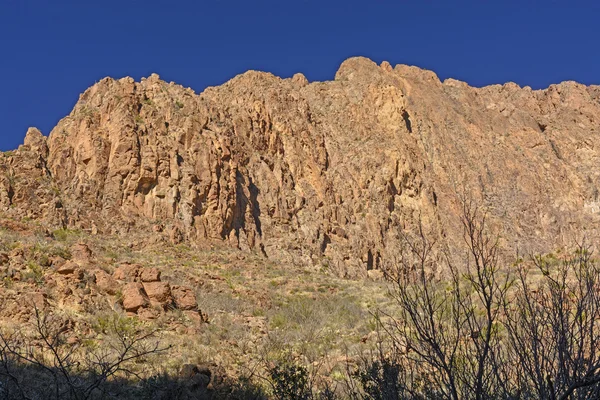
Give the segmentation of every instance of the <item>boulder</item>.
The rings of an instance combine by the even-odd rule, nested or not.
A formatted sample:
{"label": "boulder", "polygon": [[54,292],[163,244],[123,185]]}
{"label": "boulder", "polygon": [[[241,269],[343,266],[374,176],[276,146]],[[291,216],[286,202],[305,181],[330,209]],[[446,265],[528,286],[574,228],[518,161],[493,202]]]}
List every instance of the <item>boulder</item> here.
{"label": "boulder", "polygon": [[182,379],[188,388],[194,390],[194,391],[199,390],[206,389],[210,383],[212,374],[210,369],[206,366],[202,365],[190,364],[186,364],[181,367],[180,373],[180,379]]}
{"label": "boulder", "polygon": [[67,275],[74,274],[76,270],[78,270],[79,266],[78,264],[72,261],[66,261],[61,265],[57,267],[56,272],[62,275]]}
{"label": "boulder", "polygon": [[152,308],[140,308],[136,313],[139,318],[143,320],[153,320],[157,318],[160,314],[160,311],[156,310]]}
{"label": "boulder", "polygon": [[183,313],[189,320],[196,324],[207,323],[209,322],[208,317],[207,315],[199,310],[184,310]]}
{"label": "boulder", "polygon": [[203,374],[211,378],[212,374],[209,367],[205,365],[197,364],[184,364],[180,371],[180,377],[185,378],[189,378],[195,375],[199,374]]}
{"label": "boulder", "polygon": [[153,267],[154,268],[145,268],[141,270],[140,276],[140,280],[143,282],[158,282],[160,281],[161,273],[158,269]]}
{"label": "boulder", "polygon": [[89,264],[92,258],[92,252],[90,248],[84,243],[77,243],[72,246],[70,250],[71,254],[71,260],[81,265],[85,265]]}
{"label": "boulder", "polygon": [[27,301],[39,310],[43,310],[46,306],[46,298],[45,294],[38,292],[36,292],[28,296],[30,298]]}
{"label": "boulder", "polygon": [[384,279],[384,275],[383,271],[379,270],[368,270],[367,273],[368,278],[372,280],[379,281]]}
{"label": "boulder", "polygon": [[182,232],[180,231],[178,227],[173,227],[170,232],[169,235],[171,244],[176,245],[181,243],[184,239]]}
{"label": "boulder", "polygon": [[143,268],[137,264],[124,264],[115,269],[113,273],[113,278],[120,281],[132,282],[136,280],[139,275],[139,271]]}
{"label": "boulder", "polygon": [[130,282],[132,283],[127,283],[123,289],[123,307],[127,312],[131,312],[135,313],[141,308],[147,306],[149,303],[147,296],[141,284],[136,282]]}
{"label": "boulder", "polygon": [[169,284],[165,282],[144,282],[143,287],[152,305],[157,305],[164,306],[168,303],[172,301],[171,294],[171,289]]}
{"label": "boulder", "polygon": [[172,286],[171,291],[174,300],[177,308],[181,310],[193,310],[197,309],[197,301],[196,296],[194,292],[191,288],[183,286]]}
{"label": "boulder", "polygon": [[117,292],[119,285],[116,279],[107,273],[101,270],[97,270],[94,274],[97,287],[101,291],[114,296]]}

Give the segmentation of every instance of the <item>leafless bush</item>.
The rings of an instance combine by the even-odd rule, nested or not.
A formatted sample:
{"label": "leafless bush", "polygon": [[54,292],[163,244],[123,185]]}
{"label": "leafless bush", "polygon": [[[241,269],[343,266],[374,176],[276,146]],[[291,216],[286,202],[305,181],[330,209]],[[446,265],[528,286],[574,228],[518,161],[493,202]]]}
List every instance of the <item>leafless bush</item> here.
{"label": "leafless bush", "polygon": [[[395,354],[399,356],[405,371],[410,371],[412,378],[400,380],[405,383],[403,389],[414,397],[432,396],[451,399],[461,399],[467,393],[472,393],[474,399],[488,398],[493,393],[498,393],[502,388],[498,367],[499,356],[496,352],[500,339],[497,327],[510,284],[510,278],[500,271],[498,263],[498,240],[485,234],[486,216],[471,204],[465,204],[463,221],[465,242],[469,251],[468,261],[460,272],[447,255],[435,248],[435,242],[429,240],[422,229],[413,237],[404,234],[404,250],[400,255],[395,269],[387,272],[387,277],[394,284],[391,293],[401,310],[399,315],[385,314],[387,322],[382,324],[393,345]],[[440,278],[433,275],[435,270],[442,270]]]}
{"label": "leafless bush", "polygon": [[500,267],[498,238],[488,233],[486,214],[471,203],[465,203],[463,217],[464,237],[468,254],[462,266],[455,265],[450,256],[429,239],[422,229],[415,236],[403,235],[404,245],[395,268],[385,273],[392,284],[391,294],[398,305],[399,312],[378,314],[378,319],[388,345],[386,349],[380,348],[369,361],[353,372],[356,396],[371,399],[542,399],[600,399],[600,268],[589,246],[579,245],[572,256],[537,256],[510,267]]}
{"label": "leafless bush", "polygon": [[[573,255],[561,260],[553,256],[540,256],[533,258],[533,268],[520,267],[517,274],[516,295],[505,305],[506,325],[509,347],[518,369],[514,374],[519,392],[531,398],[558,399],[600,399],[600,297],[600,268],[588,245],[578,245]],[[542,275],[537,280],[531,276],[532,269]]]}
{"label": "leafless bush", "polygon": [[33,335],[20,330],[12,333],[0,332],[0,394],[6,398],[37,399],[64,399],[85,400],[107,395],[108,381],[121,379],[132,376],[139,377],[140,371],[131,367],[144,361],[148,357],[162,352],[167,349],[161,346],[153,331],[147,332],[137,327],[129,320],[123,317],[115,316],[108,327],[111,335],[98,346],[89,345],[84,350],[79,342],[68,342],[65,334],[70,328],[70,321],[49,313],[43,313],[36,307],[34,311]]}

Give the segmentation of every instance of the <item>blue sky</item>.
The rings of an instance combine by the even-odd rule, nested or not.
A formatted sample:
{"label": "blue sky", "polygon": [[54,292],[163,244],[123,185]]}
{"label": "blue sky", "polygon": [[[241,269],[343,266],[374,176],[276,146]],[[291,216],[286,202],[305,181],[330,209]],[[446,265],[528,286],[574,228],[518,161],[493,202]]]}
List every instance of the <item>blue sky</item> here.
{"label": "blue sky", "polygon": [[28,126],[37,126],[47,135],[58,120],[69,113],[81,92],[105,76],[140,78],[156,71],[164,80],[176,82],[200,92],[207,86],[217,85],[249,69],[265,70],[284,77],[303,72],[310,81],[332,79],[339,64],[349,56],[362,55],[376,60],[415,65],[434,70],[441,78],[454,77],[476,86],[509,81],[540,88],[565,80],[574,80],[588,84],[600,84],[600,2],[577,0],[493,0],[447,0],[443,1],[423,0],[344,0],[244,0],[0,0],[0,151],[15,148],[21,143]]}

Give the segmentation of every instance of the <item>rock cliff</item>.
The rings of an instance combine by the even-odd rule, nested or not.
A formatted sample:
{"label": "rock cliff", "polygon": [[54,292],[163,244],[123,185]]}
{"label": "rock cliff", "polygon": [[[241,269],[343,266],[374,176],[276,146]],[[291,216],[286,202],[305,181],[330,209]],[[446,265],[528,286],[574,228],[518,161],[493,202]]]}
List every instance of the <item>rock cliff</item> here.
{"label": "rock cliff", "polygon": [[126,233],[141,229],[177,242],[202,245],[217,239],[245,250],[256,250],[271,258],[316,265],[325,264],[341,275],[361,275],[392,263],[400,245],[400,233],[421,224],[452,249],[461,242],[460,198],[473,198],[487,209],[492,226],[501,232],[506,248],[530,251],[560,247],[585,236],[596,239],[599,226],[600,87],[564,82],[539,91],[511,83],[478,88],[450,78],[442,83],[433,72],[403,65],[377,64],[365,58],[351,58],[341,65],[333,81],[309,83],[301,73],[285,80],[267,73],[249,71],[218,87],[212,87],[199,94],[153,75],[136,83],[132,78],[104,79],[83,93],[70,115],[61,120],[47,137],[30,128],[22,147],[0,156],[0,207],[8,213],[35,219],[48,226],[74,227],[96,233]]}

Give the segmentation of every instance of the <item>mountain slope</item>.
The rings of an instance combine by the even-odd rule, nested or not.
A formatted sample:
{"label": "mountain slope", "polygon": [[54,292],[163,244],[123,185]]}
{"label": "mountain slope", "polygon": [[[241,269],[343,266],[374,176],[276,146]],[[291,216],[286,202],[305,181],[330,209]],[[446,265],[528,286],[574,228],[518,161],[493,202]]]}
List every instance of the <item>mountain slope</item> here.
{"label": "mountain slope", "polygon": [[326,265],[338,274],[355,276],[393,264],[401,243],[400,232],[413,230],[419,223],[451,249],[460,248],[461,199],[473,199],[487,208],[492,226],[502,233],[506,249],[532,251],[563,246],[586,235],[596,239],[599,225],[600,87],[567,82],[537,91],[511,84],[474,88],[453,79],[442,82],[431,72],[408,66],[377,65],[365,58],[352,58],[341,64],[334,81],[310,83],[300,74],[285,80],[266,73],[250,71],[198,95],[176,84],[163,82],[155,75],[136,83],[130,78],[104,79],[83,93],[71,114],[59,122],[47,139],[34,129],[29,130],[23,147],[0,158],[0,207],[10,213],[37,219],[53,227],[66,226],[103,233],[153,232],[176,243],[182,241],[202,246],[213,241],[227,241],[231,246],[260,251],[269,258],[310,265]]}

